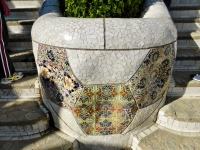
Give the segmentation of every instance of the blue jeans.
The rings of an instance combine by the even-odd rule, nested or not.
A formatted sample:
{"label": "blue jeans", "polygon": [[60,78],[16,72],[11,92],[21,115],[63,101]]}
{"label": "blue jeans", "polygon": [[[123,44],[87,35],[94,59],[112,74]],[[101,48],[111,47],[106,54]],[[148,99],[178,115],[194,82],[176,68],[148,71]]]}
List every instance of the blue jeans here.
{"label": "blue jeans", "polygon": [[172,0],[163,0],[165,4],[168,9],[169,10]]}

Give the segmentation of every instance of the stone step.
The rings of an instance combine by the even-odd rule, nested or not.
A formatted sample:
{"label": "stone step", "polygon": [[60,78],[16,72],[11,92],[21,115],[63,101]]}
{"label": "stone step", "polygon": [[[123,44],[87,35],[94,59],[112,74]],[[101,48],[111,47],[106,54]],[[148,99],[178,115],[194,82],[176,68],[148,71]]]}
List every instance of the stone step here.
{"label": "stone step", "polygon": [[[28,51],[21,51],[17,52],[19,51],[16,51],[12,52],[14,51],[9,52],[10,57],[12,61],[16,63],[17,62],[21,62],[28,63],[29,61],[29,65],[32,65],[32,68],[34,66],[35,69],[35,63],[33,65],[33,61],[34,63],[35,61],[33,53],[33,51],[31,50]],[[17,67],[20,68],[20,67],[21,66]]]}
{"label": "stone step", "polygon": [[187,23],[190,19],[191,22],[190,18],[194,18],[192,19],[199,18],[200,16],[200,4],[198,4],[194,3],[196,4],[184,5],[179,4],[177,5],[172,5],[170,8],[170,13],[172,18],[176,18],[176,20],[174,21],[182,22],[182,20],[178,20],[177,18],[181,18],[179,19],[183,18],[186,19],[187,17]]}
{"label": "stone step", "polygon": [[35,134],[39,134],[44,131],[48,129],[49,129],[49,112],[41,103],[39,99],[18,99],[11,101],[5,101],[4,99],[0,99],[0,137],[19,136],[31,135]]}
{"label": "stone step", "polygon": [[31,37],[31,33],[30,32],[20,33],[11,33],[10,31],[9,36],[9,42],[32,42]]}
{"label": "stone step", "polygon": [[13,100],[21,98],[40,98],[40,92],[38,84],[38,77],[37,73],[24,73],[24,77],[21,79],[17,81],[10,83],[12,84],[5,85],[1,85],[0,83],[0,96],[1,100],[8,100],[12,99]]}
{"label": "stone step", "polygon": [[25,51],[32,50],[31,32],[31,29],[33,24],[35,20],[34,19],[32,20],[28,20],[12,21],[8,21],[7,24],[9,35],[10,40],[8,44],[7,49],[11,51]]}
{"label": "stone step", "polygon": [[132,145],[132,150],[193,150],[191,149],[196,150],[200,149],[200,133],[188,133],[180,132],[172,130],[169,129],[159,125],[154,125],[136,135],[133,136]]}
{"label": "stone step", "polygon": [[177,42],[177,46],[180,47],[189,47],[187,46],[196,47],[200,47],[200,39],[179,39]]}
{"label": "stone step", "polygon": [[200,69],[200,60],[196,60],[192,59],[190,61],[187,57],[187,60],[176,60],[174,63],[173,67],[173,71],[199,71]]}
{"label": "stone step", "polygon": [[189,17],[185,17],[181,15],[181,16],[176,17],[178,18],[173,18],[172,16],[172,18],[175,24],[176,23],[200,23],[200,18],[192,17],[187,18]]}
{"label": "stone step", "polygon": [[200,43],[199,45],[200,41],[200,32],[198,31],[194,32],[178,32],[178,36],[177,49],[177,55],[176,60],[200,60],[200,47],[199,49]]}
{"label": "stone step", "polygon": [[13,8],[11,9],[10,10],[10,16],[5,17],[7,21],[8,20],[22,20],[37,19],[38,17],[38,13],[40,8]]}
{"label": "stone step", "polygon": [[9,50],[13,52],[21,53],[19,52],[21,51],[28,51],[32,50],[32,45],[31,34],[30,32],[18,33],[11,33],[10,31],[9,36],[9,42],[7,48]]}
{"label": "stone step", "polygon": [[[189,10],[185,9],[187,10],[171,10],[170,13],[171,17],[174,18],[185,18],[183,19],[188,18],[188,19],[191,18],[196,18],[200,17],[200,9],[198,10]],[[174,20],[177,21],[181,21],[179,20]]]}
{"label": "stone step", "polygon": [[7,3],[10,9],[19,8],[40,8],[42,4],[43,0],[6,0]]}
{"label": "stone step", "polygon": [[182,96],[188,96],[199,97],[200,95],[200,82],[192,79],[192,77],[198,73],[200,73],[200,70],[175,70],[174,68],[173,72],[172,77],[173,75],[173,81],[172,81],[168,90],[167,96],[173,97]]}
{"label": "stone step", "polygon": [[25,62],[21,61],[23,62],[13,62],[14,66],[15,66],[15,70],[18,71],[26,73],[31,73],[36,74],[37,72],[36,66],[35,62]]}
{"label": "stone step", "polygon": [[198,17],[186,17],[183,15],[179,15],[175,16],[174,18],[172,18],[179,33],[180,32],[190,32],[194,31],[192,32],[199,31],[200,29],[200,18]]}
{"label": "stone step", "polygon": [[193,32],[200,31],[200,23],[175,23],[175,25],[177,29],[178,32]]}
{"label": "stone step", "polygon": [[4,137],[0,138],[0,144],[1,150],[48,150],[79,150],[79,145],[76,139],[72,138],[69,136],[61,132],[54,129],[48,132],[41,135],[37,135],[13,137]]}
{"label": "stone step", "polygon": [[191,5],[196,4],[200,4],[200,0],[172,0],[172,5],[171,3],[172,7],[174,5],[185,5],[185,6],[189,5],[193,4]]}
{"label": "stone step", "polygon": [[175,11],[184,10],[182,11],[189,10],[200,10],[200,3],[193,3],[187,4],[175,3],[177,4],[172,3],[172,5],[170,7],[170,12],[173,11],[177,10]]}
{"label": "stone step", "polygon": [[178,32],[178,40],[196,40],[200,39],[200,31],[195,31],[197,32]]}
{"label": "stone step", "polygon": [[7,25],[9,34],[18,34],[16,33],[20,34],[18,33],[22,34],[21,33],[25,34],[26,33],[30,33],[31,31],[32,26],[35,20],[36,19],[28,20],[19,20],[15,19],[17,20],[12,21],[14,20],[7,20]]}
{"label": "stone step", "polygon": [[196,61],[200,60],[200,49],[198,48],[194,48],[194,49],[189,47],[189,48],[180,49],[182,48],[179,49],[178,47],[177,52],[176,61],[183,60],[188,60],[188,61],[192,60],[196,60]]}
{"label": "stone step", "polygon": [[171,99],[172,102],[166,105],[160,109],[158,114],[157,123],[158,124],[165,127],[176,131],[187,132],[200,132],[200,108],[199,110],[200,101],[199,97],[195,98],[191,97],[183,97],[179,98]]}
{"label": "stone step", "polygon": [[12,42],[8,43],[7,49],[10,51],[28,51],[32,50],[32,42],[13,42],[11,43]]}

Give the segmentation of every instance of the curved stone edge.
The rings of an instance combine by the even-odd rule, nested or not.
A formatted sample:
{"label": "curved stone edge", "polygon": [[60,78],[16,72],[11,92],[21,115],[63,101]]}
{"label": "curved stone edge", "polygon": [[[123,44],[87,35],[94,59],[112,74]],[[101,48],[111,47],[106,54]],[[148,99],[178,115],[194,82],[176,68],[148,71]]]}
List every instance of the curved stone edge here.
{"label": "curved stone edge", "polygon": [[[63,132],[68,135],[82,143],[83,148],[90,150],[94,149],[97,145],[102,148],[103,147],[122,148],[126,148],[131,147],[131,140],[135,134],[137,134],[146,129],[153,124],[154,124],[157,117],[158,110],[164,105],[165,99],[165,95],[164,97],[160,99],[161,100],[155,104],[159,104],[158,105],[152,104],[154,108],[156,106],[158,107],[157,108],[143,123],[139,125],[134,129],[126,133],[120,134],[101,136],[92,136],[86,135],[79,129],[77,124],[74,118],[69,117],[71,113],[71,117],[72,115],[73,114],[65,109],[63,109],[58,106],[47,99],[43,99],[45,104],[52,113],[55,122],[55,126]],[[66,120],[68,117],[67,121],[72,122],[69,124],[74,124],[75,129],[70,128],[63,120]],[[78,135],[76,131],[76,129],[80,130]],[[43,98],[45,98],[45,96],[43,93]],[[151,109],[152,105],[148,108]],[[73,119],[74,121],[70,120]]]}
{"label": "curved stone edge", "polygon": [[61,14],[51,12],[44,15],[38,18],[33,25],[31,33],[33,41],[49,45],[60,47],[70,48],[75,49],[108,49],[112,50],[119,49],[121,50],[126,49],[135,49],[155,47],[165,45],[173,42],[177,40],[177,31],[175,26],[164,3],[157,1],[154,2],[151,6],[147,7],[143,12],[142,18],[104,18],[69,18],[61,17]]}
{"label": "curved stone edge", "polygon": [[129,132],[133,130],[142,124],[145,123],[145,119],[146,120],[153,114],[158,111],[157,109],[158,107],[162,107],[163,106],[163,102],[165,102],[166,98],[165,99],[166,95],[165,93],[164,96],[157,101],[158,102],[153,103],[153,104],[141,109],[138,109],[134,118],[130,124],[122,133],[123,134]]}
{"label": "curved stone edge", "polygon": [[[122,133],[122,134],[128,132],[128,130],[131,130],[138,126],[140,124],[142,123],[140,122],[144,122],[145,119],[141,121],[140,119],[139,121],[137,120],[138,118],[137,116],[136,121],[137,122],[136,125],[130,125],[131,127],[129,129]],[[142,111],[146,110],[150,110],[151,111],[150,115],[152,113],[153,109],[154,107],[154,109],[158,107],[157,106],[160,101],[159,99],[159,101],[155,103],[155,106],[154,104],[150,105],[151,106],[144,109],[142,109]],[[57,115],[58,114],[62,111],[59,110],[61,110],[65,111],[65,109],[61,108],[58,106],[54,104],[52,104],[57,111]],[[70,116],[70,114],[72,117],[70,118],[73,118],[73,115],[71,115],[71,113],[70,111],[66,111],[69,113],[66,113],[67,114],[63,116]],[[33,46],[36,47],[38,47],[38,43],[34,42],[33,41]],[[146,117],[143,112],[142,114],[141,112],[141,116],[147,118],[148,118],[148,114]],[[70,122],[68,123],[66,123],[73,127],[74,125],[75,124],[71,124]],[[77,130],[79,127],[77,124],[77,129],[73,131],[77,131]],[[54,116],[55,120],[59,117]],[[51,112],[53,111],[55,110],[51,110]],[[83,135],[85,134],[81,132]],[[40,74],[38,71],[39,75],[40,75]],[[62,114],[60,115],[61,117],[62,115]],[[64,112],[63,115],[64,114],[65,114]],[[66,120],[68,120],[67,118]],[[135,123],[135,120],[134,121]]]}
{"label": "curved stone edge", "polygon": [[[159,135],[165,136],[165,134],[169,134],[166,136],[169,136],[170,139],[175,136],[179,138],[183,138],[180,140],[182,143],[182,139],[188,140],[187,139],[193,140],[198,139],[199,139],[200,135],[200,133],[190,133],[175,131],[162,126],[157,124],[155,124],[151,126],[138,134],[134,135],[130,141],[131,141],[131,148],[134,150],[146,150],[147,148],[147,142],[145,146],[143,142],[144,142],[145,138],[149,138],[151,139],[156,137],[159,138],[161,138],[157,136],[158,132],[162,132],[166,133],[163,135],[163,133]],[[155,142],[151,143],[152,142],[147,139],[146,139],[146,143],[148,140],[148,149],[151,144],[155,144]],[[174,141],[176,145],[179,144]],[[173,149],[177,149],[175,148],[173,147]],[[160,146],[159,148],[157,147],[159,150]],[[195,147],[195,148],[199,149],[196,147]],[[152,138],[151,136],[152,134]],[[188,145],[187,143],[186,145]],[[158,146],[160,145],[156,145]],[[148,137],[149,136],[151,137]],[[162,140],[163,142],[163,139]],[[166,149],[166,146],[165,147]]]}
{"label": "curved stone edge", "polygon": [[[139,139],[141,139],[140,135],[138,138],[137,136],[141,134],[147,130],[149,131],[149,127],[150,128],[155,125],[155,124],[157,117],[159,109],[164,105],[166,98],[163,98],[155,111],[147,118],[145,122],[140,125],[142,126],[139,126],[140,128],[140,130],[137,130],[138,126],[137,128],[135,128],[136,132],[135,133],[133,132],[130,137],[129,140],[128,147],[132,147],[134,145],[133,141],[134,143],[134,138]],[[133,149],[135,149],[134,147]]]}
{"label": "curved stone edge", "polygon": [[[63,132],[71,136],[72,137],[76,138],[80,136],[85,136],[85,135],[81,129],[76,122],[76,121],[72,113],[68,110],[61,107],[60,107],[52,102],[50,101],[52,100],[47,99],[46,94],[43,88],[41,86],[43,101],[46,106],[50,111],[51,113],[56,127],[62,130],[62,129],[64,130]],[[73,127],[73,129],[71,128],[69,127]]]}
{"label": "curved stone edge", "polygon": [[[47,99],[44,98],[46,97],[43,91],[42,94],[43,100],[43,101],[49,110],[50,110],[54,120],[55,126],[59,129],[64,133],[76,139],[84,145],[81,146],[87,147],[87,150],[89,150],[97,146],[98,145],[99,147],[104,146],[109,147],[126,148],[128,139],[129,139],[130,133],[129,133],[125,135],[118,134],[116,135],[96,136],[86,136],[78,126],[78,125],[75,120],[72,117],[73,116],[72,113],[66,110],[61,108]],[[74,124],[73,128],[74,127],[78,130],[79,134],[72,129],[65,123],[61,117],[69,118],[68,122],[72,122],[69,124]],[[72,119],[75,121],[69,120],[71,119]],[[71,117],[68,116],[67,115],[70,115]],[[110,142],[112,139],[112,143]],[[44,90],[41,88],[42,91]],[[123,143],[122,141],[123,138]],[[65,115],[63,115],[64,113]]]}
{"label": "curved stone edge", "polygon": [[36,135],[38,136],[43,132],[49,129],[49,119],[44,119],[42,120],[37,122],[33,124],[28,125],[14,126],[15,125],[11,126],[0,126],[0,139],[4,137],[9,137],[22,136],[23,138],[23,136],[27,137],[26,136],[30,138],[32,137],[33,139]]}
{"label": "curved stone edge", "polygon": [[169,129],[181,132],[195,133],[199,133],[200,131],[200,122],[181,121],[177,119],[171,117],[165,116],[165,114],[167,110],[170,106],[170,104],[167,105],[160,109],[159,113],[158,114],[158,118],[156,123],[160,125]]}

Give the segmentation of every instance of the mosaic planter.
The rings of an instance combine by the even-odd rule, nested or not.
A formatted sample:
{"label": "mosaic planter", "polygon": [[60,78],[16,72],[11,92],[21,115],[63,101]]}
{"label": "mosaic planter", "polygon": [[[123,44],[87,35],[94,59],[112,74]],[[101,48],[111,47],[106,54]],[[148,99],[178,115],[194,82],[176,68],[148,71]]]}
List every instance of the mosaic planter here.
{"label": "mosaic planter", "polygon": [[176,54],[176,48],[177,32],[166,7],[163,2],[158,0],[145,2],[143,12],[141,18],[124,19],[114,18],[97,18],[93,19],[83,18],[65,18],[60,15],[59,10],[55,5],[50,4],[49,8],[47,11],[48,2],[51,3],[57,2],[46,0],[41,11],[42,16],[37,19],[33,26],[32,31],[33,48],[38,70],[38,73],[41,85],[43,100],[45,104],[49,109],[53,116],[55,124],[60,130],[77,139],[89,149],[94,149],[91,145],[99,146],[103,145],[109,147],[116,148],[127,148],[132,134],[139,132],[153,123],[158,110],[164,103],[166,94],[171,77],[172,67]]}

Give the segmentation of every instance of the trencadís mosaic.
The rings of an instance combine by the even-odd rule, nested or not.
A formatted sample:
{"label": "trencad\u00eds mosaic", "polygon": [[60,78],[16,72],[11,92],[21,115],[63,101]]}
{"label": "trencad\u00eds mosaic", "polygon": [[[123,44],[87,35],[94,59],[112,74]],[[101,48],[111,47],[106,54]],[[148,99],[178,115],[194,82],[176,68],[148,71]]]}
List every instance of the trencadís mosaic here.
{"label": "trencad\u00eds mosaic", "polygon": [[[143,59],[141,64],[130,79],[124,84],[117,83],[113,84],[85,85],[81,83],[74,73],[70,65],[67,54],[67,49],[39,44],[37,62],[40,67],[41,73],[41,81],[44,88],[47,93],[49,99],[58,105],[67,109],[73,113],[77,123],[85,134],[92,135],[105,135],[122,133],[131,123],[138,109],[146,107],[154,103],[164,96],[162,95],[164,94],[170,81],[171,71],[174,58],[174,51],[172,44],[165,46],[150,49],[146,56]],[[107,59],[106,55],[104,59]]]}

